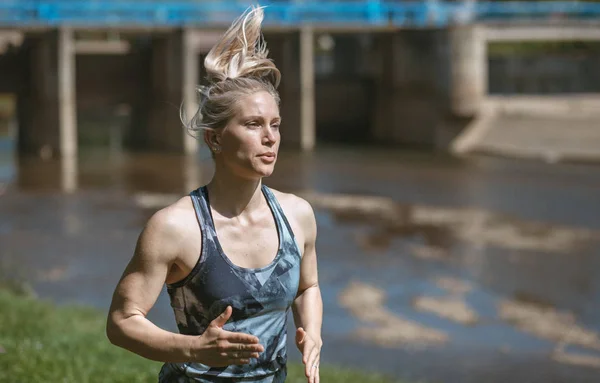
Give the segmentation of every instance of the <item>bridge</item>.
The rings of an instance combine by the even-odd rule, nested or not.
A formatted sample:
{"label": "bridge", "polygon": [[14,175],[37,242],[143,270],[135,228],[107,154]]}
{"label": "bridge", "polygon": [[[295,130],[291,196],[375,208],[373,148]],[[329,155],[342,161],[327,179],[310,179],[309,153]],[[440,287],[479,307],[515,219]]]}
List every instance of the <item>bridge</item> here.
{"label": "bridge", "polygon": [[[435,27],[446,26],[454,23],[532,20],[593,20],[600,17],[600,4],[591,2],[532,1],[526,2],[514,1],[421,1],[398,2],[375,0],[349,1],[318,1],[311,0],[299,2],[279,1],[259,2],[265,7],[265,26],[295,26],[309,24],[330,27],[336,26],[377,27]],[[0,5],[0,25],[19,27],[50,27],[62,25],[85,27],[137,27],[226,26],[244,10],[249,4],[229,1],[151,1],[111,0],[95,1],[59,0],[5,0]]]}
{"label": "bridge", "polygon": [[[437,1],[391,2],[375,0],[311,2],[265,1],[265,35],[272,56],[284,74],[280,92],[283,100],[281,112],[286,122],[286,143],[307,150],[315,147],[316,125],[345,126],[359,121],[370,126],[370,136],[374,141],[444,147],[465,125],[460,120],[476,118],[486,109],[487,85],[487,43],[506,41],[600,40],[600,2],[513,2]],[[77,110],[96,103],[128,104],[137,126],[128,133],[148,149],[195,153],[198,144],[182,130],[176,107],[183,101],[189,115],[195,110],[195,86],[202,80],[201,59],[223,31],[250,4],[237,2],[94,0],[5,0],[0,3],[0,74],[0,92],[17,94],[19,115],[19,146],[21,150],[54,155],[77,155]],[[315,70],[315,40],[323,34],[335,35],[365,33],[372,38],[367,52],[357,52],[351,60],[364,60],[370,76],[369,94],[359,80],[316,85]],[[100,33],[107,38],[88,37],[89,30]],[[327,112],[318,105],[328,105]]]}

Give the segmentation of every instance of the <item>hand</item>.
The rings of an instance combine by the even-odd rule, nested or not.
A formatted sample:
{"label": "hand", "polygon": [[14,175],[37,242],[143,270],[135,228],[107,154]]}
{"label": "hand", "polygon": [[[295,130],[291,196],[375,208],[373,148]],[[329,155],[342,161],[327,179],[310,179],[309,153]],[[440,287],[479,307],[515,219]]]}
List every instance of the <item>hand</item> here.
{"label": "hand", "polygon": [[315,340],[301,327],[299,327],[296,332],[296,344],[302,355],[302,361],[305,365],[305,375],[308,379],[308,383],[319,383],[319,373],[320,353],[322,345],[321,340]]}
{"label": "hand", "polygon": [[194,360],[212,367],[220,367],[232,365],[240,365],[250,363],[250,358],[258,358],[260,353],[264,351],[263,346],[259,344],[259,339],[255,336],[243,333],[237,333],[223,330],[223,327],[232,315],[232,309],[229,305],[225,311],[211,322],[204,333],[198,337],[191,351]]}

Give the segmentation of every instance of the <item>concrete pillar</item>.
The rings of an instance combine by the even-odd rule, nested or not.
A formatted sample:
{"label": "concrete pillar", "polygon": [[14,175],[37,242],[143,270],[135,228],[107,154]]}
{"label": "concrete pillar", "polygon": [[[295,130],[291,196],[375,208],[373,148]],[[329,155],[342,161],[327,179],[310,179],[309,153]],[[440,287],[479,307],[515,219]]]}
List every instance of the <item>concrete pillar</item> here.
{"label": "concrete pillar", "polygon": [[64,155],[60,157],[61,167],[60,172],[61,186],[61,190],[66,193],[71,193],[75,192],[78,188],[79,184],[78,169],[78,159],[76,155]]}
{"label": "concrete pillar", "polygon": [[[198,107],[196,87],[200,84],[199,67],[199,53],[197,49],[194,32],[187,28],[183,30],[183,44],[184,48],[183,53],[183,103],[188,119],[196,113]],[[184,152],[189,155],[193,155],[197,153],[199,146],[198,139],[186,133],[184,136]]]}
{"label": "concrete pillar", "polygon": [[315,81],[314,58],[314,34],[311,26],[302,26],[300,33],[300,62],[301,106],[300,125],[301,132],[300,147],[303,150],[312,150],[315,145],[316,137],[315,99]]}
{"label": "concrete pillar", "polygon": [[278,33],[265,36],[270,55],[282,74],[282,81],[279,88],[281,99],[280,113],[283,121],[282,128],[282,146],[310,150],[314,148],[315,142],[315,131],[314,62],[313,44],[314,38],[313,31],[308,27],[304,27],[300,32]]}
{"label": "concrete pillar", "polygon": [[75,80],[75,54],[73,32],[68,29],[62,28],[59,30],[58,43],[58,79],[60,139],[60,151],[63,156],[77,157],[77,134]]}
{"label": "concrete pillar", "polygon": [[184,153],[192,153],[196,151],[197,147],[196,141],[188,135],[184,126],[180,119],[180,107],[183,103],[187,114],[191,113],[194,99],[194,87],[198,82],[197,69],[198,65],[196,52],[190,38],[190,31],[185,29],[155,37],[153,41],[151,60],[151,92],[147,130],[142,138],[145,142],[147,148],[151,149]]}
{"label": "concrete pillar", "polygon": [[77,156],[77,148],[76,101],[75,92],[75,52],[73,46],[72,30],[65,28],[61,28],[57,30],[28,38],[30,47],[29,62],[29,69],[30,73],[28,86],[21,91],[19,97],[19,145],[22,150],[39,154],[45,157],[50,157],[59,155],[68,156]]}
{"label": "concrete pillar", "polygon": [[448,29],[450,74],[449,78],[450,108],[453,114],[460,117],[471,117],[477,114],[487,93],[487,45],[481,27],[477,25],[455,25]]}

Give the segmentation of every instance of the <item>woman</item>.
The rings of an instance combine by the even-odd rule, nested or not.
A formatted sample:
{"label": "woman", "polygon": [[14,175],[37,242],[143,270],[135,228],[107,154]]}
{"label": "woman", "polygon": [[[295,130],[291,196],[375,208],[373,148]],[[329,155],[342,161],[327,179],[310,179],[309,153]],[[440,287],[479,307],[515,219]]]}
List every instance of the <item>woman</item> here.
{"label": "woman", "polygon": [[[318,283],[315,247],[316,223],[311,206],[301,198],[270,189],[262,184],[262,178],[271,175],[276,162],[280,140],[279,96],[276,90],[281,74],[268,57],[266,47],[261,38],[262,9],[256,8],[246,12],[234,23],[206,57],[205,64],[210,84],[203,92],[204,98],[189,127],[194,132],[203,131],[205,141],[214,155],[215,173],[211,182],[153,215],[139,237],[135,252],[116,289],[108,317],[107,334],[112,343],[150,359],[165,362],[159,376],[159,382],[284,382],[286,375],[286,317],[291,306],[297,327],[296,343],[301,352],[308,383],[318,383],[321,341],[322,302]],[[164,331],[145,318],[166,282],[180,334]]]}

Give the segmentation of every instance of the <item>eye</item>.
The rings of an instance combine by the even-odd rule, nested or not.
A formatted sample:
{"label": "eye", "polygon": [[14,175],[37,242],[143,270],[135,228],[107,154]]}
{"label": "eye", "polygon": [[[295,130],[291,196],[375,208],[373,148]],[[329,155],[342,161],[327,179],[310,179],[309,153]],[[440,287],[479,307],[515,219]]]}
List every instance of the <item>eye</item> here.
{"label": "eye", "polygon": [[250,121],[246,123],[246,126],[256,128],[254,127],[258,127],[261,125],[256,121]]}
{"label": "eye", "polygon": [[280,127],[280,123],[275,123],[270,126],[274,129],[279,129]]}

